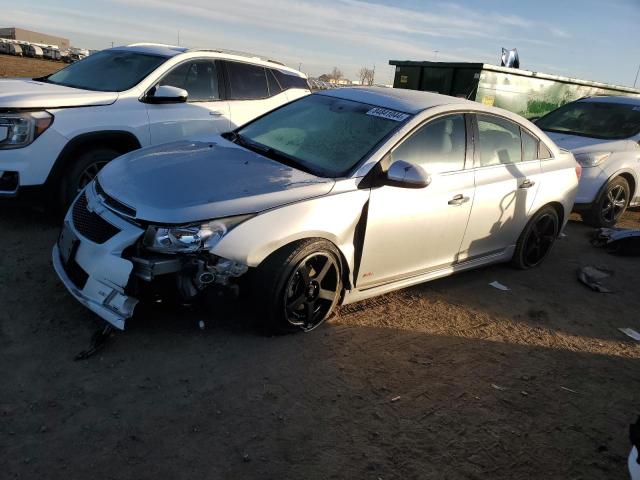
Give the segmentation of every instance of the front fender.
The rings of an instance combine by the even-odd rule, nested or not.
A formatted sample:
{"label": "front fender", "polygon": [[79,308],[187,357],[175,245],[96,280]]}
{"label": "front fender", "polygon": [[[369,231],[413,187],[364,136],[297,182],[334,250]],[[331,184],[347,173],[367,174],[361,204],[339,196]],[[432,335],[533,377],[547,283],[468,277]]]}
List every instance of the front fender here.
{"label": "front fender", "polygon": [[286,245],[305,238],[323,238],[334,243],[344,256],[351,272],[354,262],[354,232],[363,210],[364,205],[369,197],[369,189],[355,190],[302,201],[266,211],[237,226],[222,239],[211,251],[215,255],[241,262],[251,267],[256,267],[273,252]]}

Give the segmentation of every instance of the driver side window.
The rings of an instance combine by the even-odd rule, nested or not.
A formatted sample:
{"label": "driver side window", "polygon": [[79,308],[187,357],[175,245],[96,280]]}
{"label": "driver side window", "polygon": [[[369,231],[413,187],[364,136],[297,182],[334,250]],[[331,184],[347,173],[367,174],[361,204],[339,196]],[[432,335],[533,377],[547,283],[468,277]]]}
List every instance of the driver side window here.
{"label": "driver side window", "polygon": [[186,62],[178,66],[166,75],[160,80],[159,85],[167,85],[183,89],[188,92],[188,102],[206,102],[219,100],[218,78],[215,62],[207,60],[197,60]]}
{"label": "driver side window", "polygon": [[417,164],[423,167],[426,172],[433,174],[463,170],[466,156],[466,131],[464,114],[456,114],[436,119],[419,128],[414,132],[392,152],[392,161],[402,160]]}

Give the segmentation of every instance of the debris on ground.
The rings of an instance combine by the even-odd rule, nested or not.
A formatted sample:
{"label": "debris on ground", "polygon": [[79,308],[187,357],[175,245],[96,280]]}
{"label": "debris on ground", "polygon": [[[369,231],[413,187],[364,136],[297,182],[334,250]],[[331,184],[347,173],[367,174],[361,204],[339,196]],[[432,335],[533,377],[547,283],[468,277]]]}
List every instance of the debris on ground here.
{"label": "debris on ground", "polygon": [[497,390],[501,391],[505,391],[508,389],[505,387],[499,386],[495,384],[491,384],[492,387]]}
{"label": "debris on ground", "polygon": [[89,348],[80,352],[75,356],[74,360],[83,360],[88,358],[104,347],[111,335],[114,331],[114,327],[110,324],[106,324],[97,330],[96,330],[92,336],[90,343]]}
{"label": "debris on ground", "polygon": [[637,341],[640,341],[640,333],[635,330],[631,328],[618,328],[621,332]]}
{"label": "debris on ground", "polygon": [[614,291],[602,283],[603,280],[612,276],[613,275],[613,271],[595,267],[591,265],[587,265],[578,269],[577,276],[579,280],[593,290],[602,293],[611,293]]}
{"label": "debris on ground", "polygon": [[579,394],[579,392],[569,388],[563,386],[559,387],[563,390],[570,392],[570,393]]}
{"label": "debris on ground", "polygon": [[597,247],[604,248],[607,252],[621,255],[632,256],[640,256],[640,229],[618,228],[601,228],[595,231],[591,239],[591,244]]}
{"label": "debris on ground", "polygon": [[392,397],[391,402],[395,402],[401,399],[401,396],[397,396],[393,398]]}
{"label": "debris on ground", "polygon": [[494,288],[505,291],[509,291],[511,289],[497,281],[494,281],[488,284]]}

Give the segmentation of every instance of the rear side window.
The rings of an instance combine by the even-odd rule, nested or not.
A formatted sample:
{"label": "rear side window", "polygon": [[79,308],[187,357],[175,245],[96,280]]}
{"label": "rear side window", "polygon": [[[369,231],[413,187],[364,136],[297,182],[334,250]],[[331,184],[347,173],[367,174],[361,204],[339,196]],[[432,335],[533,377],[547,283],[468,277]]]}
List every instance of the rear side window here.
{"label": "rear side window", "polygon": [[480,165],[484,166],[519,163],[522,159],[522,154],[520,132],[519,126],[512,122],[502,118],[484,115],[477,115],[477,120],[479,135]]}
{"label": "rear side window", "polygon": [[274,96],[282,92],[283,89],[278,82],[272,69],[267,69],[267,80],[269,91],[269,96]]}
{"label": "rear side window", "polygon": [[538,158],[543,159],[548,159],[553,157],[553,155],[550,150],[543,142],[539,142],[539,145]]}
{"label": "rear side window", "polygon": [[538,139],[527,132],[521,129],[522,141],[522,149],[523,161],[534,160],[539,158],[538,151],[539,150],[538,143],[539,143]]}
{"label": "rear side window", "polygon": [[291,88],[310,89],[306,79],[299,76],[278,70],[273,70],[277,80],[284,90]]}
{"label": "rear side window", "polygon": [[188,102],[197,102],[214,101],[219,99],[218,77],[215,62],[206,60],[197,60],[183,63],[167,74],[159,83],[161,85],[167,85],[185,89],[188,93]]}
{"label": "rear side window", "polygon": [[265,98],[269,96],[269,92],[265,68],[261,66],[237,62],[226,62],[226,67],[228,76],[230,95],[230,99],[244,100]]}
{"label": "rear side window", "polygon": [[403,160],[421,165],[427,173],[432,174],[463,170],[466,156],[466,129],[463,115],[457,114],[435,120],[421,127],[407,138],[404,142],[393,151],[392,160]]}

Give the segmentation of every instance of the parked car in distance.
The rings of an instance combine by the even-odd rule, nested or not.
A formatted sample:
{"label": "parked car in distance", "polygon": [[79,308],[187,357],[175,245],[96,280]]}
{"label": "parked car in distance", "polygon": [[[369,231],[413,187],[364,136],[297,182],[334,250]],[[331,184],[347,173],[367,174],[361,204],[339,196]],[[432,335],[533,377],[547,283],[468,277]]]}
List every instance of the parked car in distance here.
{"label": "parked car in distance", "polygon": [[418,91],[371,87],[327,90],[291,102],[215,139],[176,142],[128,153],[109,163],[80,194],[66,216],[61,236],[52,253],[55,270],[72,295],[95,313],[121,330],[141,298],[155,298],[154,290],[168,287],[186,303],[203,297],[243,293],[251,296],[263,322],[275,331],[313,330],[338,306],[490,263],[512,261],[519,268],[535,267],[545,259],[572,209],[580,169],[570,152],[562,151],[530,121],[509,112],[461,99]]}
{"label": "parked car in distance", "polygon": [[19,44],[11,42],[2,42],[0,45],[0,52],[3,53],[16,56],[23,56],[24,52],[22,46]]}
{"label": "parked car in distance", "polygon": [[593,226],[602,227],[609,227],[614,225],[629,206],[636,206],[640,204],[640,192],[638,188],[640,179],[640,97],[614,96],[597,96],[584,98],[567,104],[538,119],[536,123],[558,146],[572,151],[583,169],[574,209],[581,214],[584,220]]}
{"label": "parked car in distance", "polygon": [[636,422],[630,426],[630,439],[632,447],[628,460],[628,466],[631,480],[640,480],[640,458],[639,454],[640,446],[640,416]]}
{"label": "parked car in distance", "polygon": [[204,134],[213,134],[228,131],[272,109],[309,93],[306,77],[299,72],[272,61],[213,50],[202,50],[151,44],[138,44],[99,51],[48,76],[35,79],[0,79],[0,197],[45,195],[50,204],[67,205],[104,165],[117,156],[143,146],[153,145]]}

